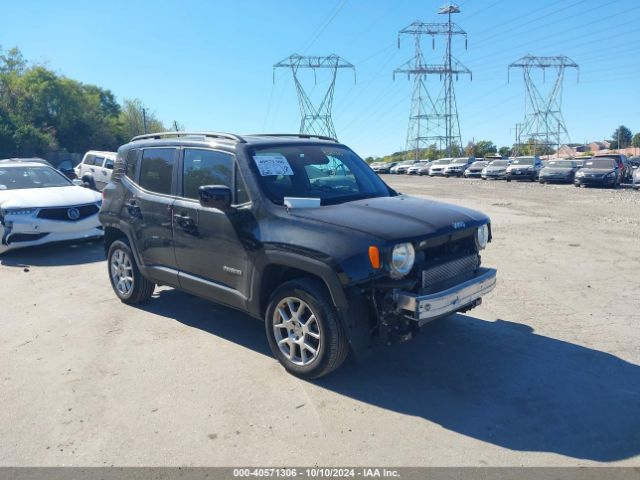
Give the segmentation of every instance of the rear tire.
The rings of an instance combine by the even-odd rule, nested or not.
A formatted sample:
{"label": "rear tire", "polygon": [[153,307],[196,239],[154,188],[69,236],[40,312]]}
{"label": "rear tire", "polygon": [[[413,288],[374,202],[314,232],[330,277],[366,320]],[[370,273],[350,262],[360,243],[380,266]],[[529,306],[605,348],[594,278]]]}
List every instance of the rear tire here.
{"label": "rear tire", "polygon": [[114,241],[111,245],[108,252],[107,261],[110,283],[117,297],[124,303],[131,305],[143,303],[147,301],[153,294],[155,287],[155,283],[149,280],[141,274],[138,267],[128,241],[123,239]]}
{"label": "rear tire", "polygon": [[265,329],[270,348],[276,358],[288,372],[300,378],[313,379],[329,374],[343,363],[348,353],[348,341],[337,312],[323,283],[318,280],[306,278],[301,278],[283,283],[272,294],[265,314]]}

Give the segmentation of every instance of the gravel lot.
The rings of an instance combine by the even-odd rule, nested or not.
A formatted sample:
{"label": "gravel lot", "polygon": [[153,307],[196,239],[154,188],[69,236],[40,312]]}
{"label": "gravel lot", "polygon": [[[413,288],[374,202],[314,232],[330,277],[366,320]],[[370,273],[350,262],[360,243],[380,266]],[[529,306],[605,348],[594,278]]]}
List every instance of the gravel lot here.
{"label": "gravel lot", "polygon": [[101,243],[95,242],[16,251],[0,257],[0,282],[3,302],[0,311],[0,465],[126,465],[276,465],[505,466],[617,464],[640,466],[640,192],[469,180],[386,176],[387,181],[401,192],[431,197],[481,210],[492,216],[494,240],[483,256],[483,263],[499,268],[499,285],[479,309],[430,324],[415,341],[385,349],[365,364],[348,364],[329,378],[310,384],[286,374],[270,354],[260,321],[170,289],[159,290],[148,305],[136,309],[119,303],[110,289]]}

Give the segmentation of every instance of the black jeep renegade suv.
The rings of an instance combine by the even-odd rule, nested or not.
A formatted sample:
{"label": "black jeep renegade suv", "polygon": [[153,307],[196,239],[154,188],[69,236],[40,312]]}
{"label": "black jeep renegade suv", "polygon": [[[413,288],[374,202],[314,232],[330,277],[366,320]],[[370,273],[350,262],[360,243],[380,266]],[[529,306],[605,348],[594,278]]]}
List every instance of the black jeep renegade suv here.
{"label": "black jeep renegade suv", "polygon": [[267,337],[273,353],[288,371],[304,378],[317,378],[337,368],[351,350],[357,357],[376,345],[410,338],[426,322],[475,307],[496,284],[496,270],[481,267],[479,253],[491,239],[489,219],[476,211],[400,194],[387,186],[352,150],[330,138],[302,135],[259,135],[241,136],[219,133],[172,133],[141,135],[119,149],[112,180],[105,189],[100,219],[104,227],[110,281],[117,296],[125,303],[134,304],[149,300],[156,284],[171,286],[237,309],[264,320]]}

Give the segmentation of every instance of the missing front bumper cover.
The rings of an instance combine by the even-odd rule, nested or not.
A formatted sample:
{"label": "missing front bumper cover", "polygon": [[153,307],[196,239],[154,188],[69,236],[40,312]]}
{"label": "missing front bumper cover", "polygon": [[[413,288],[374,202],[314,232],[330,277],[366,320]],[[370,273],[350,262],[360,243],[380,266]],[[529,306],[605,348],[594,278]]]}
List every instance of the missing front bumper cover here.
{"label": "missing front bumper cover", "polygon": [[495,288],[496,282],[496,269],[479,268],[478,273],[474,278],[442,291],[424,295],[403,291],[394,291],[394,300],[398,308],[404,312],[406,317],[421,322],[445,316],[460,310],[472,304]]}

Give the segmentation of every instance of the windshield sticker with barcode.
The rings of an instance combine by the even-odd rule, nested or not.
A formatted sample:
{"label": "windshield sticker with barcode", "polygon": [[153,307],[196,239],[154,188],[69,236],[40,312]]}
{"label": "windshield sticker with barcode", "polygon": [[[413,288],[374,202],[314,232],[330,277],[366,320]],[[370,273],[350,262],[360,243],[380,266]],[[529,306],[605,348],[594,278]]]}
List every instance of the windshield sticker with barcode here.
{"label": "windshield sticker with barcode", "polygon": [[262,177],[263,176],[273,176],[280,175],[289,176],[294,175],[290,165],[285,157],[280,154],[262,154],[253,156],[255,162]]}

